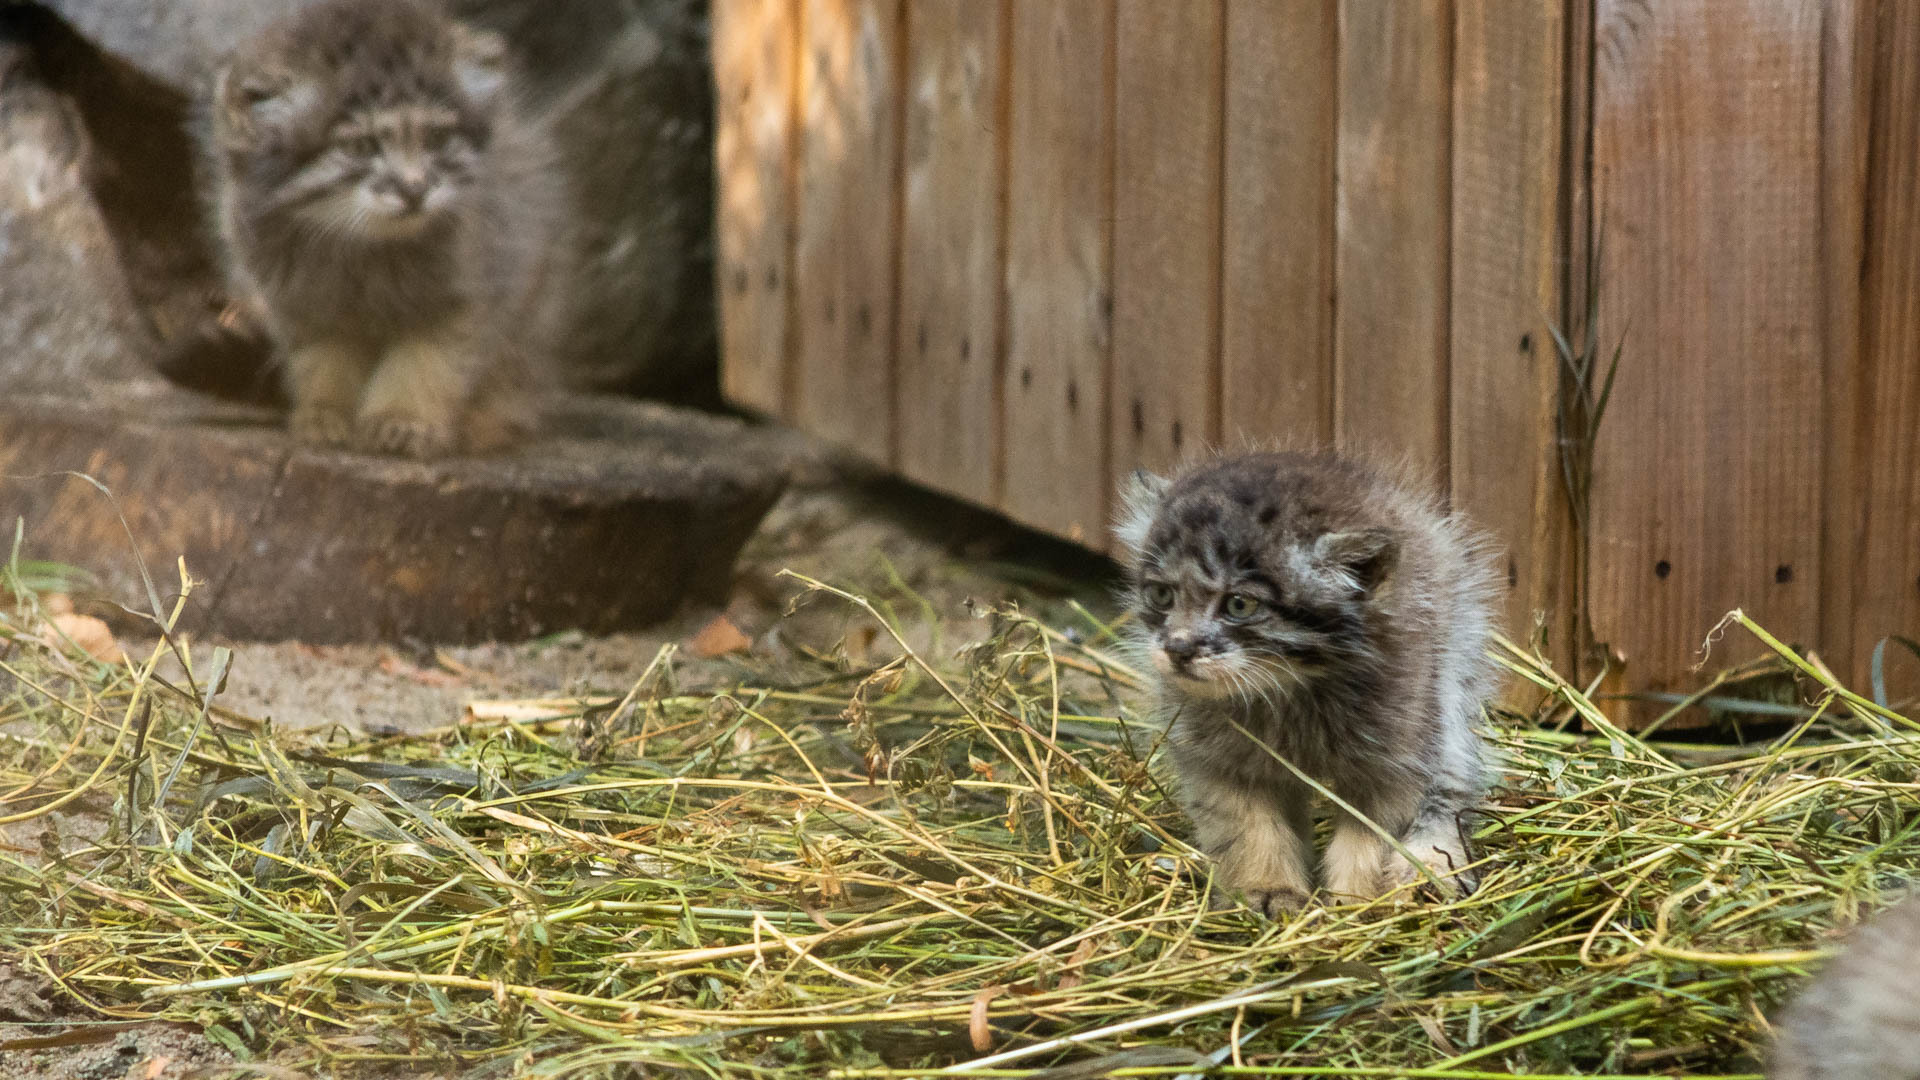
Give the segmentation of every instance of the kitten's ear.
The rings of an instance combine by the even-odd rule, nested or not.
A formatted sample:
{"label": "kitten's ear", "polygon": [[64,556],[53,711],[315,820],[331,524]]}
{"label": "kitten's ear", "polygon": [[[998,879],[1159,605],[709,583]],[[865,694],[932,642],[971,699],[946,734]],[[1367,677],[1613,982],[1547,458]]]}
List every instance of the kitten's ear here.
{"label": "kitten's ear", "polygon": [[223,131],[232,137],[251,138],[261,131],[291,121],[312,107],[319,98],[319,89],[310,82],[298,80],[290,73],[272,69],[244,69],[229,67],[222,70],[216,78],[214,97]]}
{"label": "kitten's ear", "polygon": [[1137,558],[1144,550],[1148,533],[1170,483],[1168,479],[1142,469],[1134,471],[1120,487],[1120,510],[1114,528],[1114,534],[1124,550],[1131,556]]}
{"label": "kitten's ear", "polygon": [[1386,528],[1372,527],[1345,532],[1323,534],[1315,543],[1315,556],[1320,561],[1348,579],[1359,592],[1370,595],[1389,577],[1397,561],[1400,546],[1393,533]]}
{"label": "kitten's ear", "polygon": [[508,53],[505,40],[497,34],[458,22],[453,28],[454,56],[454,74],[463,94],[477,107],[485,108],[491,105],[505,86],[508,78]]}

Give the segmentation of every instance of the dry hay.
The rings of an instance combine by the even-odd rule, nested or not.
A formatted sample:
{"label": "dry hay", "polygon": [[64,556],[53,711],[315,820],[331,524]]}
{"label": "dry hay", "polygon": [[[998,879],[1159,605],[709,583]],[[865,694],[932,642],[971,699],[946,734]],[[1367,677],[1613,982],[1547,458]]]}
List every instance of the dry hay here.
{"label": "dry hay", "polygon": [[[208,700],[233,656],[175,641],[114,666],[47,642],[29,593],[0,630],[0,943],[15,965],[46,980],[73,1016],[188,1021],[244,1057],[347,1075],[385,1065],[436,1076],[806,1076],[1045,1075],[1422,1076],[1743,1075],[1758,1067],[1768,1010],[1830,946],[1834,931],[1894,897],[1920,859],[1914,724],[1839,687],[1823,669],[1761,634],[1808,704],[1783,735],[1743,748],[1647,743],[1620,731],[1539,657],[1502,643],[1502,660],[1540,691],[1536,715],[1493,717],[1508,770],[1477,831],[1487,864],[1482,889],[1452,904],[1401,895],[1366,907],[1316,907],[1279,923],[1207,906],[1207,879],[1150,760],[1158,732],[1130,708],[1137,684],[1095,618],[1057,629],[1008,611],[992,615],[988,640],[956,657],[912,654],[862,666],[828,655],[776,675],[743,661],[739,686],[719,696],[675,692],[668,654],[624,697],[478,704],[465,722],[418,738],[289,740]],[[165,683],[155,665],[174,649],[194,677]],[[1737,615],[1728,632],[1760,632]]]}

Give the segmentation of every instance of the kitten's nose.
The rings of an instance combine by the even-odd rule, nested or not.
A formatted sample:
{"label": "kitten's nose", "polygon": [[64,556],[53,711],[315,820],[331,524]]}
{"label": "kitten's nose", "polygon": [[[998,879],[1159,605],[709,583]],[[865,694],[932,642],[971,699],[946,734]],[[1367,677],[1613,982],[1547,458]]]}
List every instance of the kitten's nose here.
{"label": "kitten's nose", "polygon": [[409,210],[418,210],[422,205],[430,185],[428,177],[423,169],[408,169],[395,172],[392,185],[395,192]]}
{"label": "kitten's nose", "polygon": [[1198,639],[1188,635],[1172,635],[1163,642],[1163,650],[1171,661],[1178,667],[1184,668],[1195,657],[1199,650]]}

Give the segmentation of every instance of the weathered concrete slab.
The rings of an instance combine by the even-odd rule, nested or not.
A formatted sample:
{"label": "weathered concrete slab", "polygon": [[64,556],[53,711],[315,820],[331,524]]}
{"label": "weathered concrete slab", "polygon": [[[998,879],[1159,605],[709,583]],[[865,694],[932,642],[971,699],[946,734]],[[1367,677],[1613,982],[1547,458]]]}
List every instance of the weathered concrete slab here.
{"label": "weathered concrete slab", "polygon": [[[0,398],[0,524],[22,517],[30,554],[80,565],[100,575],[102,596],[138,611],[148,608],[123,517],[164,596],[177,591],[176,556],[199,582],[184,627],[239,638],[325,643],[409,638],[433,642],[513,640],[571,627],[597,634],[637,628],[669,616],[685,602],[724,596],[735,556],[784,486],[789,440],[741,422],[662,406],[608,399],[576,399],[556,409],[552,436],[511,456],[422,463],[295,447],[267,414],[219,405],[167,390],[109,402],[15,395]],[[64,471],[85,472],[112,491],[112,499]]]}

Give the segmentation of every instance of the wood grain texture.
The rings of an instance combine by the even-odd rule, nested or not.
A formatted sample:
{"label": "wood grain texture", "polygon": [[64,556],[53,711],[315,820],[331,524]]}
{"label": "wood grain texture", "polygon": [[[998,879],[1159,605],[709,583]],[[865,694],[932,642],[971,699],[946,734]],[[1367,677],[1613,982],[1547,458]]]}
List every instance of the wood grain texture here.
{"label": "wood grain texture", "polygon": [[1222,315],[1222,423],[1225,444],[1274,438],[1301,444],[1326,443],[1333,438],[1333,319],[1334,161],[1337,7],[1333,0],[1292,3],[1232,3],[1227,7]]}
{"label": "wood grain texture", "polygon": [[787,318],[790,287],[791,147],[800,8],[797,0],[716,0],[712,10],[712,52],[718,120],[715,141],[717,196],[717,267],[721,322],[721,371],[724,394],[735,404],[768,414],[779,414],[787,403]]}
{"label": "wood grain texture", "polygon": [[1448,389],[1447,379],[1450,196],[1451,4],[1446,0],[1340,0],[1339,104],[1336,270],[1337,293],[1335,437],[1344,447],[1407,457],[1443,487],[1446,483]]}
{"label": "wood grain texture", "polygon": [[907,19],[911,40],[906,82],[900,304],[895,352],[899,374],[896,408],[899,421],[897,467],[909,477],[984,504],[997,500],[1000,478],[997,455],[1002,439],[1000,399],[1000,343],[1003,255],[1005,6],[1001,0],[911,0]]}
{"label": "wood grain texture", "polygon": [[1116,477],[1139,467],[1163,468],[1218,439],[1223,16],[1221,0],[1118,0],[1116,77],[1112,446]]}
{"label": "wood grain texture", "polygon": [[1007,264],[1005,280],[1008,330],[1004,378],[1006,483],[1000,508],[1019,520],[1098,547],[1105,543],[1110,484],[1107,411],[1110,334],[1113,153],[1113,8],[1109,0],[1014,0],[1011,24],[1011,78]]}
{"label": "wood grain texture", "polygon": [[1536,0],[1458,0],[1455,26],[1450,337],[1451,413],[1449,424],[1452,504],[1499,541],[1506,572],[1506,631],[1518,641],[1531,637],[1537,617],[1559,658],[1569,657],[1566,628],[1547,621],[1564,610],[1568,519],[1555,439],[1560,364],[1547,325],[1560,311],[1564,55],[1564,8]]}
{"label": "wood grain texture", "polygon": [[894,419],[893,331],[896,293],[900,147],[899,68],[903,46],[900,0],[807,0],[803,15],[800,87],[802,127],[798,167],[795,257],[797,364],[790,417],[803,429],[880,462],[890,462]]}
{"label": "wood grain texture", "polygon": [[1823,657],[1857,686],[1866,685],[1869,644],[1864,650],[1854,641],[1855,585],[1866,521],[1859,471],[1872,452],[1867,426],[1858,422],[1861,387],[1862,287],[1866,243],[1867,165],[1874,101],[1876,0],[1827,0],[1822,29],[1822,94],[1821,229],[1825,314],[1823,330],[1826,447],[1818,646]]}
{"label": "wood grain texture", "polygon": [[[1857,568],[1853,638],[1863,663],[1876,643],[1891,633],[1920,638],[1920,421],[1920,283],[1920,142],[1920,5],[1890,2],[1881,8],[1874,79],[1876,98],[1867,209],[1867,257],[1861,308],[1864,326],[1860,388],[1862,446],[1858,488],[1863,507]],[[1920,688],[1920,674],[1903,649],[1889,649],[1893,689],[1910,693]]]}
{"label": "wood grain texture", "polygon": [[[1765,4],[1651,4],[1638,0],[1603,0],[1598,12],[1594,144],[1596,215],[1603,225],[1600,341],[1626,340],[1616,390],[1599,435],[1593,507],[1593,609],[1596,633],[1623,655],[1634,688],[1671,686],[1685,679],[1709,630],[1726,611],[1738,605],[1785,640],[1807,641],[1817,632],[1822,468],[1822,272],[1820,264],[1820,3],[1810,0]],[[1728,640],[1713,653],[1716,664],[1739,659],[1753,644]]]}
{"label": "wood grain texture", "polygon": [[[1558,312],[1568,342],[1586,342],[1589,318],[1590,279],[1594,266],[1593,178],[1591,165],[1593,109],[1594,3],[1590,0],[1567,0],[1565,8],[1567,73],[1564,89],[1562,162],[1563,210],[1560,239],[1564,247],[1561,300]],[[1565,600],[1562,619],[1571,656],[1559,656],[1576,682],[1587,686],[1593,675],[1605,669],[1607,679],[1600,688],[1611,695],[1625,689],[1612,669],[1596,651],[1587,604],[1591,579],[1587,564],[1587,549],[1574,524],[1569,507],[1563,585]],[[1616,720],[1624,719],[1625,708],[1619,708]]]}

